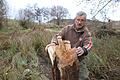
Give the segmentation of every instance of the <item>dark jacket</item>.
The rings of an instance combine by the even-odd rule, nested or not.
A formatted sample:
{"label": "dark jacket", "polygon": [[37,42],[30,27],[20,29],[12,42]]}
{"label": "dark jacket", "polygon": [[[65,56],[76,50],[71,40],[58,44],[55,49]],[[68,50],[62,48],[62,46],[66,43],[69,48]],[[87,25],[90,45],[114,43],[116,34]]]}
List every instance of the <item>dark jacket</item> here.
{"label": "dark jacket", "polygon": [[92,39],[91,34],[88,29],[87,27],[83,27],[82,29],[78,30],[76,30],[75,25],[74,27],[74,23],[73,25],[69,25],[63,28],[59,33],[54,36],[51,42],[57,44],[58,44],[57,41],[57,39],[56,39],[58,35],[62,37],[63,40],[69,40],[72,48],[74,47],[78,48],[76,47],[82,47],[84,51],[84,54],[82,55],[87,55],[89,50],[91,49],[92,45]]}

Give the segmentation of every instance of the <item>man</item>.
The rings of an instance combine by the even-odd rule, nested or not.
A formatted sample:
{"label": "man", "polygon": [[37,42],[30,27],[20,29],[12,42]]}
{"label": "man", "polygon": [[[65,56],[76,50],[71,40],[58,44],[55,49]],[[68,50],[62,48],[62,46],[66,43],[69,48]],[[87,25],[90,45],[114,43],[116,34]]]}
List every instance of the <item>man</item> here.
{"label": "man", "polygon": [[71,25],[69,25],[65,27],[55,36],[53,38],[51,42],[51,43],[58,44],[56,37],[59,36],[61,36],[63,40],[69,40],[71,44],[72,49],[73,48],[76,48],[76,53],[78,57],[80,64],[80,70],[79,75],[80,73],[79,78],[81,80],[89,80],[89,76],[88,78],[89,73],[87,68],[86,65],[85,58],[87,55],[92,46],[92,39],[91,34],[86,26],[86,18],[87,16],[85,12],[80,11],[80,12],[77,13],[75,19],[74,18],[74,23]]}

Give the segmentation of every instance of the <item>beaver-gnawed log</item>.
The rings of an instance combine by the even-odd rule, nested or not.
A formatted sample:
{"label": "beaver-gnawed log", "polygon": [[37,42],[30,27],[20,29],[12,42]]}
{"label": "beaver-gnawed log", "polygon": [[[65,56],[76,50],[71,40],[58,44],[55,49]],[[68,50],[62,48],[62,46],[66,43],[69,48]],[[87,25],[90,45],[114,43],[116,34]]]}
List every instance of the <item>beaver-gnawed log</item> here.
{"label": "beaver-gnawed log", "polygon": [[55,54],[54,52],[54,57],[52,61],[53,65],[52,63],[52,72],[53,80],[79,80],[79,62],[77,58],[76,49],[77,48],[71,48],[70,41],[63,41],[60,36],[57,37],[58,43],[59,45],[54,46]]}

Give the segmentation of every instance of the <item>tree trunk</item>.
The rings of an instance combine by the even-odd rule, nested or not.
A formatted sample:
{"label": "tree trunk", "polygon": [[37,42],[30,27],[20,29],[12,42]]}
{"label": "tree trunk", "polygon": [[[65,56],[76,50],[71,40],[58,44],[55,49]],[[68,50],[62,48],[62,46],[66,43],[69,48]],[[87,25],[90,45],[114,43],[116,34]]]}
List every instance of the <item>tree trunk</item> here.
{"label": "tree trunk", "polygon": [[66,41],[62,41],[62,39],[58,38],[58,44],[60,45],[56,46],[56,53],[55,51],[56,55],[56,59],[55,60],[53,70],[52,68],[53,74],[53,80],[79,80],[79,62],[77,58],[77,55],[75,53],[75,49],[73,48],[72,50],[71,47],[70,42]]}

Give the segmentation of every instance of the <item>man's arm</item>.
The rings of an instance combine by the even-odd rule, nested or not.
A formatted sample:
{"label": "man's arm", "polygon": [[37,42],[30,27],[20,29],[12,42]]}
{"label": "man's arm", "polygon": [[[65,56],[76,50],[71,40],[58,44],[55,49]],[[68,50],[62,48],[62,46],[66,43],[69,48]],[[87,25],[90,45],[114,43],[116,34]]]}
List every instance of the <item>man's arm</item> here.
{"label": "man's arm", "polygon": [[66,32],[67,27],[66,27],[62,28],[62,29],[59,33],[54,35],[51,41],[51,43],[55,43],[57,45],[58,44],[57,37],[57,36],[61,36],[62,38],[63,39]]}
{"label": "man's arm", "polygon": [[92,43],[92,37],[90,32],[88,31],[87,30],[84,38],[83,45],[84,55],[87,55],[90,50],[91,49],[93,44]]}
{"label": "man's arm", "polygon": [[78,48],[77,52],[78,56],[85,55],[87,55],[90,50],[92,47],[92,39],[91,34],[88,30],[86,31],[85,32],[83,42],[83,47],[78,47],[77,50]]}

